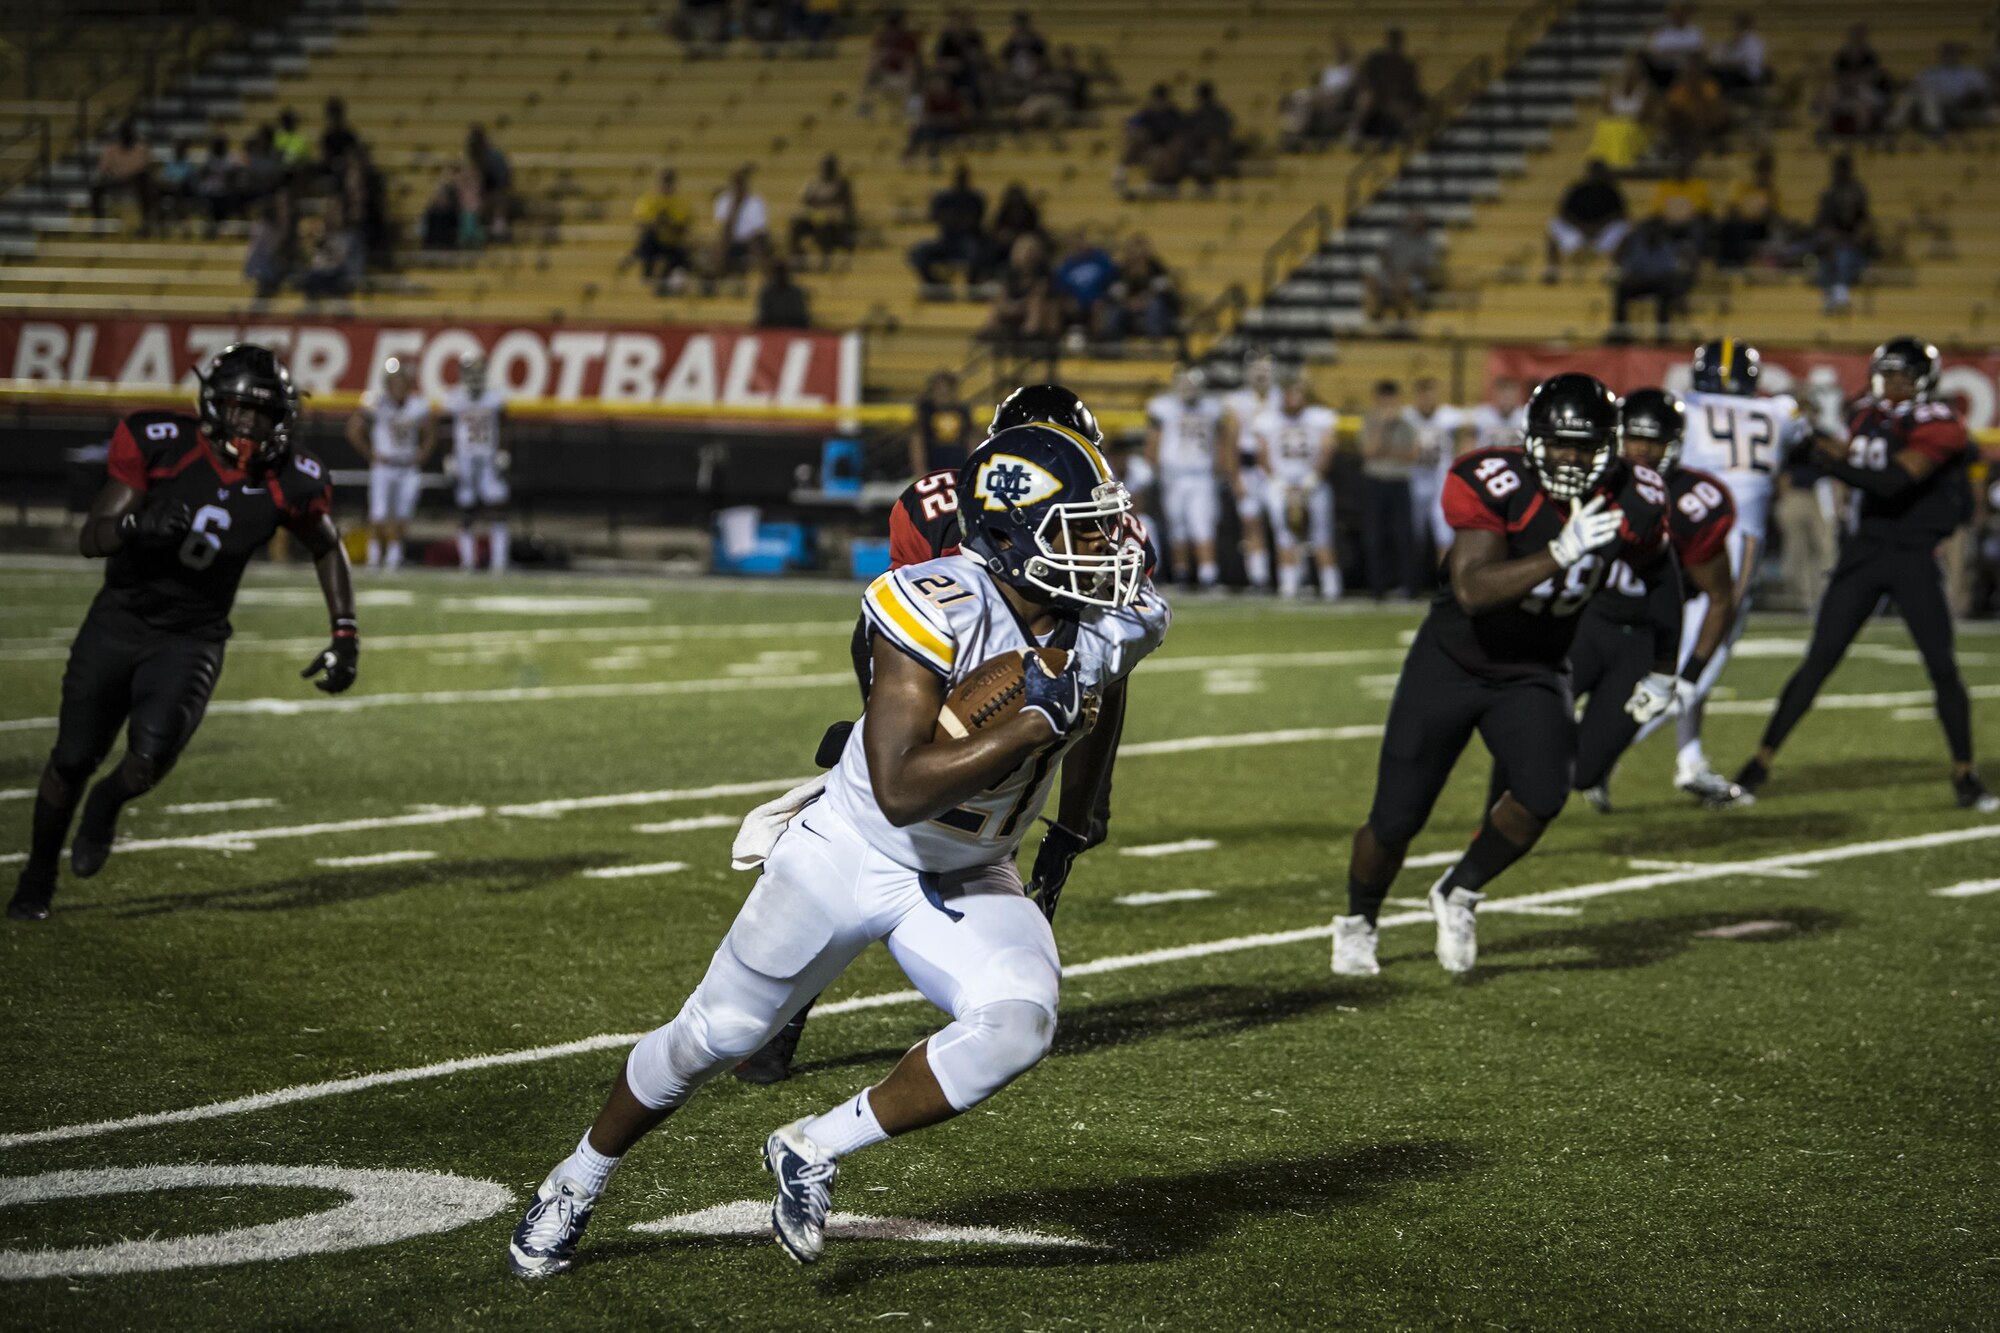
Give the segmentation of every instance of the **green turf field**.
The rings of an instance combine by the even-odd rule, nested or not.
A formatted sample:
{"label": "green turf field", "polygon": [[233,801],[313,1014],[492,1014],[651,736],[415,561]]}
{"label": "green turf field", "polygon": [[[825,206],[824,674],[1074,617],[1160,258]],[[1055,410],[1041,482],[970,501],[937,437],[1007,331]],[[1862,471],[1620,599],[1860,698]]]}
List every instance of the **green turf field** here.
{"label": "green turf field", "polygon": [[[857,1154],[843,1165],[835,1210],[879,1219],[805,1271],[748,1226],[769,1198],[757,1151],[770,1128],[848,1097],[941,1021],[922,1002],[841,1005],[906,987],[880,950],[840,981],[805,1036],[799,1077],[772,1089],[719,1080],[626,1160],[572,1274],[531,1287],[507,1275],[503,1250],[524,1198],[587,1124],[631,1037],[672,1015],[751,882],[726,867],[735,818],[808,764],[823,725],[857,706],[846,650],[858,589],[537,577],[364,579],[361,684],[331,702],[296,678],[325,630],[308,570],[255,571],[215,708],[178,770],[123,823],[128,846],[88,885],[66,879],[46,926],[0,928],[0,1280],[0,1327],[1330,1328],[1995,1327],[2000,1321],[2000,985],[2000,824],[1953,808],[1927,685],[1898,625],[1873,629],[1799,732],[1756,808],[1708,815],[1670,792],[1667,737],[1627,758],[1610,818],[1576,803],[1483,910],[1481,969],[1457,982],[1436,967],[1420,898],[1436,870],[1411,868],[1390,906],[1379,980],[1334,981],[1324,928],[1344,902],[1345,843],[1371,797],[1378,725],[1414,615],[1185,601],[1166,648],[1136,676],[1111,843],[1078,864],[1056,931],[1071,972],[1054,1057],[961,1121]],[[98,573],[80,563],[0,564],[0,855],[21,852],[67,644]],[[1756,623],[1709,730],[1718,765],[1746,755],[1802,642],[1798,621]],[[2000,635],[1960,639],[1985,752],[2000,752]],[[1471,831],[1486,773],[1475,750],[1415,852],[1448,853]],[[154,1172],[96,1183],[48,1173],[204,1166],[310,1170]],[[233,1257],[263,1247],[302,1255],[157,1271],[186,1254]]]}

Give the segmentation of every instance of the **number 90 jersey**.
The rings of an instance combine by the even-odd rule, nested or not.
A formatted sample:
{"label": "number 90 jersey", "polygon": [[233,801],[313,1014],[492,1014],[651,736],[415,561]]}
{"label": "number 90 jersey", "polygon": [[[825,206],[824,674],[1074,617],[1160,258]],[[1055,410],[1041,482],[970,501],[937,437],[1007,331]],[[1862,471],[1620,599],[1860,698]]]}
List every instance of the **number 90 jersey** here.
{"label": "number 90 jersey", "polygon": [[1681,460],[1685,466],[1715,474],[1728,487],[1735,505],[1738,527],[1747,537],[1764,541],[1775,479],[1792,447],[1811,432],[1811,424],[1800,412],[1796,401],[1789,395],[1758,397],[1693,391],[1683,397],[1687,421]]}
{"label": "number 90 jersey", "polygon": [[[832,810],[860,831],[873,848],[908,870],[944,873],[1010,860],[1045,802],[1062,755],[1081,735],[1081,729],[1041,750],[966,803],[926,821],[898,829],[881,811],[874,796],[864,741],[870,717],[865,711],[829,781],[824,798]],[[946,693],[983,663],[1002,654],[1038,645],[978,560],[960,553],[896,570],[877,578],[864,593],[863,609],[871,631],[936,675]],[[1168,606],[1149,582],[1130,608],[1088,609],[1038,643],[1072,652],[1088,694],[1100,697],[1161,643],[1172,618]]]}
{"label": "number 90 jersey", "polygon": [[295,446],[273,471],[253,477],[232,467],[201,437],[195,416],[168,412],[141,412],[124,419],[113,433],[107,461],[109,477],[142,493],[141,505],[183,502],[192,516],[192,529],[178,546],[167,548],[122,547],[110,557],[99,602],[119,607],[157,630],[224,639],[231,633],[228,618],[245,566],[282,525],[297,530],[313,524],[331,508],[331,485],[322,463]]}
{"label": "number 90 jersey", "polygon": [[[1544,581],[1518,603],[1474,615],[1464,611],[1451,584],[1448,556],[1427,621],[1443,650],[1468,672],[1496,680],[1543,676],[1562,669],[1576,632],[1578,614],[1600,589],[1612,564],[1622,561],[1635,571],[1651,572],[1666,553],[1669,496],[1666,482],[1652,470],[1615,459],[1591,494],[1608,496],[1624,517],[1618,539]],[[1455,461],[1448,473],[1441,505],[1454,531],[1483,530],[1504,534],[1507,561],[1543,552],[1565,526],[1571,509],[1542,490],[1539,475],[1520,448],[1478,450]]]}

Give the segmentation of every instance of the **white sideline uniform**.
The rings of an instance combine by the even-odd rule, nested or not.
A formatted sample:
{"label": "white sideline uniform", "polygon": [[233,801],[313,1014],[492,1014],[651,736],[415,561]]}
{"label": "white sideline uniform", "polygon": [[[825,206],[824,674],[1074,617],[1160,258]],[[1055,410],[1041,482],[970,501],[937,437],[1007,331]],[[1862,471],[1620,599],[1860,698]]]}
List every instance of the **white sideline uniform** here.
{"label": "white sideline uniform", "polygon": [[[1317,470],[1321,456],[1333,439],[1339,422],[1336,413],[1324,406],[1308,405],[1295,417],[1286,415],[1280,407],[1263,412],[1251,425],[1270,470],[1265,485],[1265,508],[1280,551],[1289,551],[1304,537],[1315,548],[1331,548],[1334,538],[1333,499],[1331,485]],[[1288,515],[1292,495],[1304,491],[1308,531],[1301,533],[1292,531]]]}
{"label": "white sideline uniform", "polygon": [[1146,406],[1147,418],[1159,432],[1158,463],[1161,508],[1169,544],[1212,543],[1216,535],[1219,505],[1216,452],[1225,408],[1216,399],[1204,395],[1191,404],[1176,395],[1166,394],[1153,398]]}
{"label": "white sideline uniform", "polygon": [[363,397],[363,407],[371,414],[370,445],[374,457],[370,467],[368,514],[370,523],[405,522],[414,514],[421,485],[419,466],[421,427],[431,414],[430,403],[415,391],[398,406],[383,392],[372,391]]}
{"label": "white sideline uniform", "polygon": [[1419,560],[1428,564],[1437,546],[1450,544],[1451,529],[1441,506],[1445,479],[1454,460],[1453,434],[1467,418],[1459,409],[1441,404],[1428,417],[1413,405],[1404,409],[1404,416],[1418,435],[1418,456],[1410,477],[1412,534],[1419,543]]}
{"label": "white sideline uniform", "polygon": [[1279,411],[1283,392],[1274,384],[1261,395],[1246,385],[1228,394],[1224,400],[1225,411],[1236,424],[1239,455],[1239,478],[1238,507],[1239,519],[1246,525],[1257,524],[1265,508],[1266,481],[1253,430],[1254,423],[1266,411]]}
{"label": "white sideline uniform", "polygon": [[444,400],[444,410],[452,419],[457,506],[461,509],[503,506],[509,499],[509,486],[498,461],[501,423],[505,412],[505,396],[491,387],[475,398],[463,386],[453,388]]}

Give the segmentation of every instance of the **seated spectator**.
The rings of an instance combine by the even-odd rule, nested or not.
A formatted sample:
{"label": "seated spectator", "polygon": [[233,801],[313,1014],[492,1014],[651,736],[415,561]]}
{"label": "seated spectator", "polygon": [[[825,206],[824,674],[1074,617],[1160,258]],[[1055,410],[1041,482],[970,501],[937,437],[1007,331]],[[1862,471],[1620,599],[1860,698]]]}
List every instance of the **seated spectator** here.
{"label": "seated spectator", "polygon": [[785,329],[806,329],[812,327],[808,293],[792,279],[790,267],[782,258],[774,258],[767,264],[765,281],[758,292],[755,325],[760,328]]}
{"label": "seated spectator", "polygon": [[140,208],[139,235],[149,234],[157,216],[157,193],[151,150],[139,140],[135,123],[129,117],[120,126],[115,136],[100,148],[89,192],[90,209],[94,217],[103,217],[105,199],[110,195],[123,193],[132,195]]}
{"label": "seated spectator", "polygon": [[1556,215],[1548,222],[1544,283],[1558,282],[1560,261],[1574,256],[1587,245],[1601,254],[1614,254],[1629,230],[1626,201],[1614,175],[1603,161],[1595,158],[1588,163],[1584,175],[1564,192]]}
{"label": "seated spectator", "polygon": [[170,159],[158,168],[158,194],[159,212],[163,222],[176,223],[183,219],[192,211],[196,198],[197,167],[189,156],[191,146],[185,138],[175,142]]}
{"label": "seated spectator", "polygon": [[694,218],[691,204],[677,192],[677,172],[670,167],[661,171],[655,187],[637,199],[632,215],[636,230],[633,250],[620,264],[620,271],[636,261],[645,280],[655,283],[661,294],[677,294],[684,289],[694,265],[691,248],[691,236]]}
{"label": "seated spectator", "polygon": [[1877,137],[1888,128],[1888,99],[1882,88],[1863,71],[1849,70],[1836,73],[1831,82],[1820,94],[1815,109],[1818,136],[1822,141]]}
{"label": "seated spectator", "polygon": [[1017,240],[1023,236],[1032,235],[1040,237],[1046,242],[1040,210],[1023,185],[1016,180],[1007,186],[994,213],[990,228],[990,252],[999,255],[1010,254]]}
{"label": "seated spectator", "polygon": [[1359,70],[1349,137],[1356,144],[1365,139],[1382,145],[1408,138],[1426,103],[1415,63],[1405,54],[1405,36],[1401,27],[1391,27],[1385,31],[1385,45],[1365,58]]}
{"label": "seated spectator", "polygon": [[943,73],[975,119],[982,117],[992,104],[994,74],[991,57],[970,9],[953,8],[933,45],[932,66]]}
{"label": "seated spectator", "polygon": [[1052,343],[1060,331],[1060,302],[1055,292],[1045,247],[1039,236],[1022,236],[1011,251],[983,336],[1004,343]]}
{"label": "seated spectator", "polygon": [[348,124],[344,102],[340,97],[329,97],[324,104],[323,117],[324,123],[319,142],[319,160],[321,168],[329,175],[337,177],[346,156],[360,145],[360,140]]}
{"label": "seated spectator", "polygon": [[1724,269],[1741,269],[1761,253],[1767,253],[1782,240],[1783,221],[1772,153],[1764,151],[1756,158],[1751,179],[1737,182],[1732,188],[1716,236],[1716,259]]}
{"label": "seated spectator", "polygon": [[1307,132],[1317,139],[1337,139],[1346,129],[1356,92],[1359,67],[1347,38],[1342,34],[1336,34],[1333,39],[1331,55],[1311,92],[1311,120]]}
{"label": "seated spectator", "polygon": [[984,228],[986,197],[972,186],[969,168],[962,165],[956,169],[951,186],[932,195],[928,215],[938,230],[936,237],[911,247],[909,261],[926,287],[938,287],[945,283],[938,270],[948,264],[963,269],[969,286],[985,280],[989,252]]}
{"label": "seated spectator", "polygon": [[259,127],[246,143],[242,160],[237,176],[240,196],[244,204],[254,203],[281,188],[286,174],[282,159],[275,148],[273,127],[267,124]]}
{"label": "seated spectator", "polygon": [[1709,71],[1704,56],[1690,55],[1662,99],[1662,129],[1669,154],[1696,157],[1719,148],[1723,137],[1731,126],[1732,113],[1719,83]]}
{"label": "seated spectator", "polygon": [[1184,152],[1187,171],[1204,191],[1211,190],[1217,178],[1236,175],[1235,117],[1217,100],[1213,82],[1203,81],[1197,86],[1194,105],[1184,120]]}
{"label": "seated spectator", "polygon": [[1177,334],[1181,300],[1172,274],[1154,252],[1146,236],[1133,233],[1121,246],[1117,271],[1101,305],[1100,334],[1106,341],[1117,342],[1136,335],[1158,340],[1172,338]]}
{"label": "seated spectator", "polygon": [[300,276],[299,287],[308,300],[351,297],[359,288],[364,275],[364,253],[360,236],[347,217],[341,200],[329,199],[320,218],[320,233],[308,269]]}
{"label": "seated spectator", "polygon": [[730,37],[730,0],[680,0],[679,12],[669,23],[669,29],[685,43],[690,58],[721,54]]}
{"label": "seated spectator", "polygon": [[775,53],[778,47],[790,37],[794,15],[790,0],[743,0],[742,19],[742,32],[747,39],[764,47],[767,56]]}
{"label": "seated spectator", "polygon": [[969,127],[970,119],[966,104],[946,73],[936,70],[925,77],[923,93],[914,101],[911,129],[902,155],[906,162],[921,150],[925,151],[932,163],[936,163],[943,146],[955,139]]}
{"label": "seated spectator", "polygon": [[447,169],[446,176],[452,183],[460,202],[460,230],[458,246],[465,249],[482,249],[486,239],[483,217],[482,177],[469,161],[462,159]]}
{"label": "seated spectator", "polygon": [[272,144],[289,172],[296,172],[308,163],[311,153],[311,145],[308,137],[300,125],[296,112],[288,107],[280,112]]}
{"label": "seated spectator", "polygon": [[346,208],[346,216],[359,231],[364,251],[371,266],[379,271],[393,268],[395,234],[387,215],[387,185],[382,173],[374,164],[365,145],[358,146],[343,159],[340,193]]}
{"label": "seated spectator", "polygon": [[1426,216],[1421,210],[1413,209],[1407,213],[1401,226],[1385,241],[1364,281],[1368,319],[1378,324],[1388,320],[1407,321],[1422,305],[1435,282],[1439,265],[1438,250],[1431,236]]}
{"label": "seated spectator", "polygon": [[806,44],[806,55],[832,56],[833,52],[830,45],[842,11],[842,0],[801,0],[796,18],[798,34]]}
{"label": "seated spectator", "polygon": [[862,109],[865,115],[872,110],[872,96],[879,95],[889,100],[892,105],[900,107],[916,93],[923,69],[918,34],[907,26],[904,10],[892,9],[885,13],[870,42],[868,67],[864,79]]}
{"label": "seated spectator", "polygon": [[1731,37],[1716,46],[1710,57],[1710,70],[1727,96],[1740,101],[1753,101],[1770,79],[1765,40],[1757,28],[1754,14],[1746,10],[1737,15]]}
{"label": "seated spectator", "polygon": [[1618,254],[1619,268],[1614,289],[1613,326],[1609,340],[1623,343],[1631,340],[1628,312],[1631,301],[1650,295],[1656,303],[1656,341],[1666,341],[1671,323],[1692,284],[1693,272],[1683,246],[1677,242],[1659,217],[1653,216],[1643,220],[1629,233]]}
{"label": "seated spectator", "polygon": [[1648,35],[1643,56],[1649,76],[1656,87],[1663,91],[1671,84],[1684,66],[1688,57],[1705,53],[1708,44],[1703,30],[1693,17],[1694,6],[1686,3],[1669,4],[1661,25]]}
{"label": "seated spectator", "polygon": [[1850,27],[1843,45],[1836,50],[1831,62],[1831,74],[1837,80],[1844,76],[1853,76],[1872,87],[1886,99],[1893,88],[1893,81],[1872,44],[1866,24],[1856,23]]}
{"label": "seated spectator", "polygon": [[1055,286],[1063,302],[1063,320],[1067,329],[1083,330],[1085,336],[1099,325],[1099,304],[1110,290],[1119,270],[1110,253],[1093,241],[1087,228],[1079,227],[1071,234],[1066,251],[1054,271]]}
{"label": "seated spectator", "polygon": [[439,177],[420,219],[419,240],[421,248],[434,251],[455,249],[459,244],[462,225],[459,193],[455,176],[449,173]]}
{"label": "seated spectator", "polygon": [[828,267],[835,251],[852,252],[855,247],[856,213],[851,180],[841,171],[837,156],[830,153],[822,156],[817,174],[806,183],[801,192],[801,213],[792,219],[790,227],[790,250],[795,263],[803,260],[807,241],[813,243],[820,251],[822,271]]}
{"label": "seated spectator", "polygon": [[1050,64],[1049,44],[1035,27],[1032,13],[1020,9],[1012,15],[1012,30],[999,51],[1000,73],[1003,81],[1015,94],[1009,100],[1017,102]]}
{"label": "seated spectator", "polygon": [[503,151],[488,138],[483,126],[477,124],[470,126],[465,146],[466,160],[479,175],[481,193],[480,220],[487,232],[496,240],[507,240],[513,208],[511,165]]}
{"label": "seated spectator", "polygon": [[963,400],[957,376],[953,372],[940,370],[931,376],[916,406],[909,443],[909,466],[911,476],[921,476],[934,471],[960,468],[978,440],[978,426],[969,407]]}
{"label": "seated spectator", "polygon": [[1046,65],[1029,86],[1015,111],[1015,121],[1023,129],[1053,129],[1078,123],[1089,108],[1090,74],[1082,67],[1076,48],[1066,44],[1059,48],[1056,59]]}
{"label": "seated spectator", "polygon": [[289,197],[282,192],[270,197],[260,206],[257,218],[252,224],[243,270],[244,276],[254,283],[257,300],[267,301],[277,294],[292,270],[294,240]]}
{"label": "seated spectator", "polygon": [[1636,52],[1628,57],[1620,73],[1607,88],[1587,156],[1604,161],[1614,172],[1630,171],[1647,152],[1651,140],[1647,126],[1652,121],[1655,92],[1642,57]]}
{"label": "seated spectator", "polygon": [[1964,45],[1948,40],[1940,45],[1937,62],[1918,73],[1911,81],[1899,109],[1897,124],[1921,129],[1935,140],[1946,133],[1991,122],[1993,106],[1992,92],[1985,71],[1969,63]]}
{"label": "seated spectator", "polygon": [[1671,161],[1664,176],[1656,181],[1646,211],[1649,217],[1660,222],[1672,242],[1685,248],[1690,258],[1707,250],[1714,201],[1707,181],[1698,174],[1692,157],[1683,153]]}
{"label": "seated spectator", "polygon": [[751,185],[755,166],[745,163],[734,172],[728,185],[716,197],[711,214],[718,230],[711,274],[715,276],[737,276],[748,272],[753,263],[762,259],[769,249],[767,206]]}
{"label": "seated spectator", "polygon": [[1813,223],[1813,246],[1818,259],[1818,282],[1823,292],[1826,313],[1844,313],[1851,305],[1851,289],[1860,281],[1874,244],[1869,194],[1854,172],[1852,158],[1843,152],[1832,159],[1830,181],[1819,199]]}
{"label": "seated spectator", "polygon": [[1121,192],[1125,191],[1126,171],[1131,168],[1142,169],[1147,186],[1163,191],[1178,185],[1182,172],[1183,117],[1167,84],[1160,83],[1153,86],[1145,103],[1125,123],[1124,146],[1116,183]]}
{"label": "seated spectator", "polygon": [[211,139],[207,154],[195,176],[193,189],[194,195],[206,209],[210,220],[206,233],[212,237],[221,221],[240,215],[243,204],[240,189],[241,159],[231,151],[228,137],[218,135]]}

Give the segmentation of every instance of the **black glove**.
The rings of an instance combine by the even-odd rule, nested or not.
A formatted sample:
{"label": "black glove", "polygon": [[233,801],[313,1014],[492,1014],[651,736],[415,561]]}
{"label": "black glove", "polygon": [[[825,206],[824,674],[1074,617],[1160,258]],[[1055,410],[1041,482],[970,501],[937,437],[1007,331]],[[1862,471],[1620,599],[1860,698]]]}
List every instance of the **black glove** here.
{"label": "black glove", "polygon": [[1045,717],[1056,737],[1063,737],[1076,727],[1086,712],[1086,698],[1076,658],[1073,654],[1061,674],[1051,674],[1038,656],[1029,655],[1025,667],[1023,711],[1034,711]]}
{"label": "black glove", "polygon": [[322,650],[300,674],[302,679],[310,679],[323,673],[324,677],[315,681],[316,687],[326,693],[337,694],[347,690],[357,679],[359,646],[355,622],[351,619],[343,618],[335,621],[332,639],[328,647]]}
{"label": "black glove", "polygon": [[160,500],[124,515],[118,520],[117,530],[122,544],[146,547],[166,547],[178,545],[192,528],[192,513],[188,505],[180,501]]}
{"label": "black glove", "polygon": [[1085,837],[1051,821],[1036,857],[1027,894],[1041,909],[1045,917],[1052,923],[1061,893],[1074,861],[1088,846]]}

